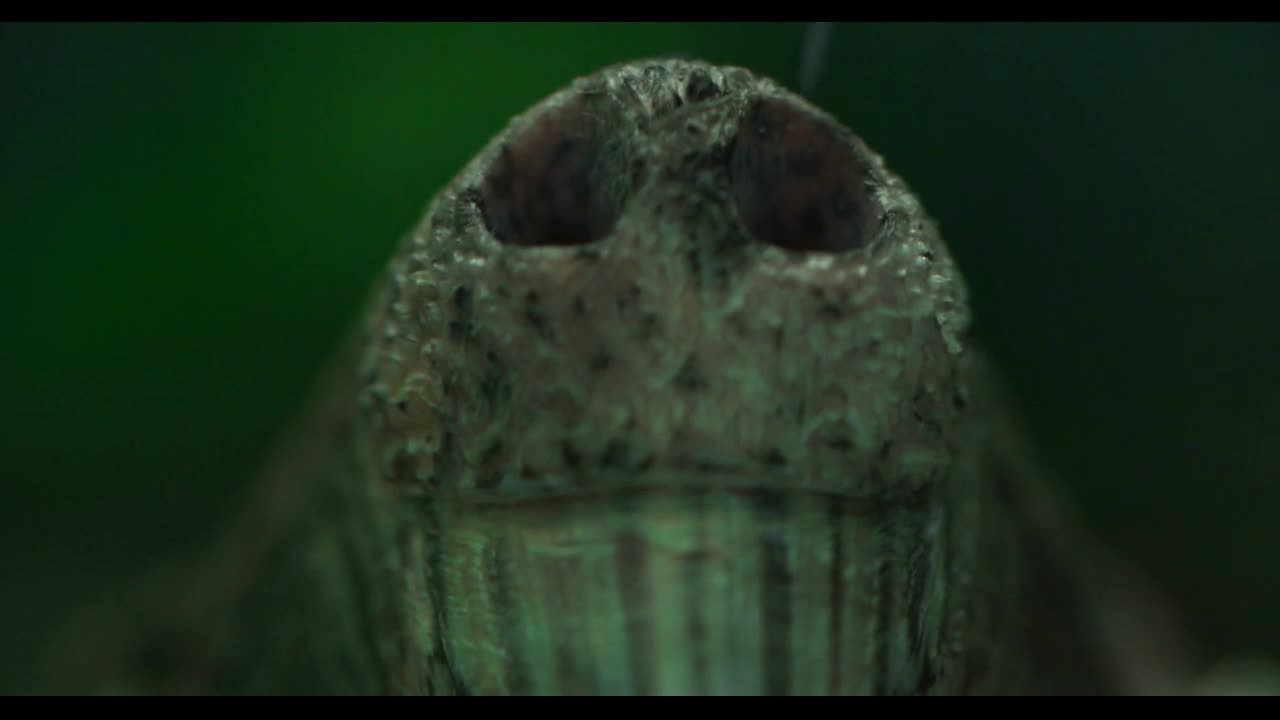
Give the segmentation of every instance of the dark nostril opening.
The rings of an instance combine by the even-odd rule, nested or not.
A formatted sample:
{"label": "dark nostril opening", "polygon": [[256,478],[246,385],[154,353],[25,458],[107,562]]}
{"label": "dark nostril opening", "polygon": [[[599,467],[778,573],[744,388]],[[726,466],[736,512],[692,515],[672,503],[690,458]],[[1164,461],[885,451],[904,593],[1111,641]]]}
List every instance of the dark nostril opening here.
{"label": "dark nostril opening", "polygon": [[616,143],[605,137],[599,109],[588,107],[589,100],[584,96],[549,110],[507,138],[482,184],[484,221],[493,236],[502,243],[533,246],[584,245],[600,239],[611,232],[625,198],[628,175]]}
{"label": "dark nostril opening", "polygon": [[873,238],[880,214],[866,186],[867,172],[853,145],[825,123],[796,107],[780,100],[760,100],[747,113],[735,139],[730,166],[736,208],[748,231],[758,240],[787,250],[837,252],[861,248]]}

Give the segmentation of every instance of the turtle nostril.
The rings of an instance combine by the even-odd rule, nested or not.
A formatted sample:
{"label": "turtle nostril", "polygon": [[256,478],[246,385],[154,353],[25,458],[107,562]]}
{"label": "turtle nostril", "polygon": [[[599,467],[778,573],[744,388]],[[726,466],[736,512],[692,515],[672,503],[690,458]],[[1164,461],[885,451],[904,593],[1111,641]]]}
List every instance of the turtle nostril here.
{"label": "turtle nostril", "polygon": [[858,249],[872,240],[879,215],[866,186],[867,172],[853,145],[835,133],[833,129],[800,108],[779,100],[760,100],[748,111],[739,129],[730,161],[733,193],[738,212],[748,231],[758,240],[787,250],[837,252]]}
{"label": "turtle nostril", "polygon": [[590,108],[586,98],[580,97],[544,112],[507,138],[482,183],[484,220],[491,234],[500,242],[519,246],[582,245],[601,239],[612,231],[626,194],[628,173],[624,170],[617,144],[604,136],[598,108]]}

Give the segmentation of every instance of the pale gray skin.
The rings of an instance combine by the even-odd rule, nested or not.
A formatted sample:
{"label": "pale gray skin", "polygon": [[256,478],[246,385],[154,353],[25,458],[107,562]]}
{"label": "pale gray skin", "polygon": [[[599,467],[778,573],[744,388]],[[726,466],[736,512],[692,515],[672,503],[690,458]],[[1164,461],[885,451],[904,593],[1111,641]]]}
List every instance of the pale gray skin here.
{"label": "pale gray skin", "polygon": [[129,608],[79,625],[60,655],[75,690],[172,693],[895,694],[1180,692],[1192,688],[1184,645],[1152,599],[1072,528],[1051,496],[970,338],[964,282],[917,198],[857,137],[802,99],[741,69],[667,59],[613,67],[573,84],[518,118],[440,193],[390,264],[365,321],[312,410],[263,476],[261,494],[202,566],[158,575]]}

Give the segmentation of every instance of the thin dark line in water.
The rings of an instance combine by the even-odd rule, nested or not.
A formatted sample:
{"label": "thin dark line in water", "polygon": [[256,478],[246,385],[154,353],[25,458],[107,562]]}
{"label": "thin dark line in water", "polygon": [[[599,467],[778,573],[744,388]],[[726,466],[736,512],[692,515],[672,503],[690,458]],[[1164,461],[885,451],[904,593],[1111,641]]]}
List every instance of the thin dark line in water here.
{"label": "thin dark line in water", "polygon": [[824,66],[831,42],[831,36],[834,23],[826,22],[808,23],[803,41],[799,83],[801,94],[812,100]]}

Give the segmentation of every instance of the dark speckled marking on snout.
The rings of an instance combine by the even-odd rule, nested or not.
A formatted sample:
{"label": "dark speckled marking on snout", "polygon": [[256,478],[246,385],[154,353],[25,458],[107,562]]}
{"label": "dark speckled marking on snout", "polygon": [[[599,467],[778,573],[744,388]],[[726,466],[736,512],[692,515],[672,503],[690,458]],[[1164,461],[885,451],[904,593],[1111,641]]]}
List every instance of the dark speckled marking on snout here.
{"label": "dark speckled marking on snout", "polygon": [[615,298],[615,303],[616,309],[619,314],[625,314],[632,305],[632,302],[639,298],[642,292],[638,284],[632,282],[625,292],[620,292]]}
{"label": "dark speckled marking on snout", "polygon": [[470,287],[465,285],[460,285],[455,288],[452,297],[455,308],[461,316],[466,317],[470,315],[472,308],[472,291]]}
{"label": "dark speckled marking on snout", "polygon": [[525,293],[523,311],[525,320],[537,333],[545,338],[551,338],[554,334],[540,295],[536,291],[530,290]]}
{"label": "dark speckled marking on snout", "polygon": [[852,144],[822,121],[781,100],[758,100],[747,114],[739,130],[730,161],[733,193],[738,213],[748,231],[759,241],[789,250],[836,252],[854,250],[867,244],[874,235],[874,219],[880,216],[865,186],[867,173]]}
{"label": "dark speckled marking on snout", "polygon": [[630,449],[626,442],[618,439],[614,439],[608,442],[599,459],[599,464],[604,467],[616,467],[620,466],[626,462],[630,455]]}
{"label": "dark speckled marking on snout", "polygon": [[643,341],[649,341],[653,336],[658,326],[659,319],[657,315],[652,313],[646,313],[640,317],[637,326],[637,337]]}
{"label": "dark speckled marking on snout", "polygon": [[613,364],[612,356],[607,352],[602,350],[593,355],[589,363],[590,369],[595,372],[601,372],[608,369]]}
{"label": "dark speckled marking on snout", "polygon": [[817,310],[819,317],[828,320],[838,320],[842,318],[844,313],[840,305],[832,302],[824,301],[819,304]]}
{"label": "dark speckled marking on snout", "polygon": [[690,356],[678,371],[674,381],[677,388],[688,393],[696,393],[706,389],[709,383],[706,377],[701,370],[696,356]]}
{"label": "dark speckled marking on snout", "polygon": [[479,388],[481,395],[488,407],[493,407],[499,403],[505,393],[510,389],[501,375],[495,372],[487,374],[483,377],[480,383]]}
{"label": "dark speckled marking on snout", "polygon": [[455,309],[455,319],[448,323],[450,337],[455,341],[462,341],[470,334],[472,327],[471,321],[473,305],[472,289],[466,285],[458,285],[452,294],[452,302]]}
{"label": "dark speckled marking on snout", "polygon": [[561,446],[561,458],[565,467],[570,470],[574,470],[578,468],[581,463],[582,455],[570,441],[564,441]]}
{"label": "dark speckled marking on snout", "polygon": [[847,451],[852,448],[852,441],[848,436],[840,435],[839,436],[823,438],[822,442],[827,446],[838,451]]}
{"label": "dark speckled marking on snout", "polygon": [[772,468],[780,468],[786,465],[788,461],[785,455],[778,448],[771,448],[765,455],[763,460],[766,465]]}
{"label": "dark speckled marking on snout", "polygon": [[[475,481],[477,488],[483,490],[492,490],[500,484],[502,477],[501,472],[494,470],[479,473]],[[493,442],[485,451],[481,459],[481,466],[490,466],[496,462],[504,448],[503,443],[499,440]]]}

